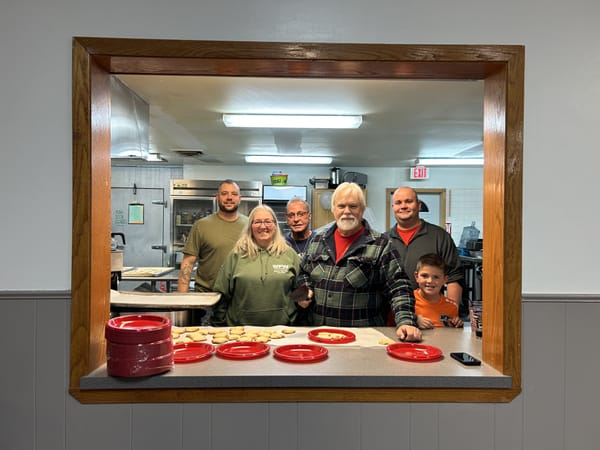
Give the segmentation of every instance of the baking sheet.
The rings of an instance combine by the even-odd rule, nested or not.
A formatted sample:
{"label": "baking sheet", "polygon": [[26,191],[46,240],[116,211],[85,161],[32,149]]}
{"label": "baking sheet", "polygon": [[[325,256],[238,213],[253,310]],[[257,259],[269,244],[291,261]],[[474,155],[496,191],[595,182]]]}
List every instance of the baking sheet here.
{"label": "baking sheet", "polygon": [[111,290],[111,296],[110,301],[112,306],[124,307],[135,306],[133,307],[147,308],[182,309],[207,307],[212,306],[219,301],[221,294],[216,292],[164,293],[150,293],[130,291],[119,291]]}
{"label": "baking sheet", "polygon": [[[320,328],[332,328],[330,327],[317,327],[313,328],[309,327],[279,326],[266,327],[252,326],[248,325],[243,327],[245,332],[252,332],[267,331],[280,333],[283,337],[279,339],[269,339],[268,344],[274,347],[285,345],[316,344],[308,338],[308,333],[312,330],[317,330]],[[356,335],[356,340],[352,342],[340,344],[335,344],[319,343],[319,345],[330,348],[339,348],[346,347],[357,348],[374,347],[383,348],[386,346],[379,342],[383,339],[389,338],[381,332],[373,328],[347,328],[335,327],[338,329],[349,331]],[[223,327],[201,326],[192,326],[193,332],[200,330],[204,330],[210,334],[220,331],[225,331],[229,332],[230,328],[241,328],[239,327]],[[176,331],[182,333],[181,337],[185,336],[185,331],[186,327],[172,327]],[[296,331],[292,334],[283,332],[284,329],[292,329]],[[206,342],[211,342],[210,336]]]}
{"label": "baking sheet", "polygon": [[122,279],[128,278],[147,277],[159,277],[173,271],[175,267],[135,267],[122,273]]}

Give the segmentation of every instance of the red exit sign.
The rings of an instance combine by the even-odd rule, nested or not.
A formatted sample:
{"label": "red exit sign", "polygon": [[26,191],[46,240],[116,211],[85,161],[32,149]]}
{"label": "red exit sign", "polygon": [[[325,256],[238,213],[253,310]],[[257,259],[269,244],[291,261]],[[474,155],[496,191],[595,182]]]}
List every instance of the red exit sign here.
{"label": "red exit sign", "polygon": [[410,168],[410,179],[416,180],[417,179],[428,179],[429,177],[429,168],[428,168],[424,166],[416,166]]}

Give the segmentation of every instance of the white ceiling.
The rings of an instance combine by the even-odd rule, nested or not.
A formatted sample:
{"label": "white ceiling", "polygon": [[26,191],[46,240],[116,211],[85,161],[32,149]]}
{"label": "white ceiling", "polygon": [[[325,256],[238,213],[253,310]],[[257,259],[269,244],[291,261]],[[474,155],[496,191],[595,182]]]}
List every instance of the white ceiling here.
{"label": "white ceiling", "polygon": [[[171,164],[244,164],[244,154],[267,155],[274,154],[332,156],[334,166],[358,167],[362,166],[381,167],[413,165],[416,158],[433,157],[482,157],[483,113],[483,81],[373,80],[224,77],[120,75],[119,79],[150,105],[150,150],[161,154]],[[364,122],[358,130],[314,130],[234,129],[224,127],[221,117],[223,113],[258,113],[361,114]],[[185,157],[172,152],[173,148],[203,151],[203,155]]]}

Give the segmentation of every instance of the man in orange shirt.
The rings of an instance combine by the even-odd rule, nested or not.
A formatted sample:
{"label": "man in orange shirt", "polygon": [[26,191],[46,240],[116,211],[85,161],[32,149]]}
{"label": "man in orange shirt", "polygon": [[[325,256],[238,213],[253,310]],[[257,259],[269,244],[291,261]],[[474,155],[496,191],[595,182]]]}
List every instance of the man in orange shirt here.
{"label": "man in orange shirt", "polygon": [[414,292],[416,301],[415,306],[415,312],[417,316],[417,324],[419,328],[424,329],[447,326],[456,327],[463,327],[463,322],[459,317],[457,304],[441,294],[441,290],[448,279],[446,272],[446,264],[443,258],[436,254],[425,254],[418,259],[416,271],[414,273],[415,278],[419,287]]}

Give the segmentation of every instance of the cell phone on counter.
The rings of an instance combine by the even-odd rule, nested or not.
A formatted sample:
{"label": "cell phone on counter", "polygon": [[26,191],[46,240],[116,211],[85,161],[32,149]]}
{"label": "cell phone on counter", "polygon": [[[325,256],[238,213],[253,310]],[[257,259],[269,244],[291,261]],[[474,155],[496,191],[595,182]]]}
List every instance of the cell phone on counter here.
{"label": "cell phone on counter", "polygon": [[452,358],[458,361],[462,364],[468,366],[477,366],[481,365],[481,361],[474,357],[468,353],[464,352],[451,352],[450,355]]}

